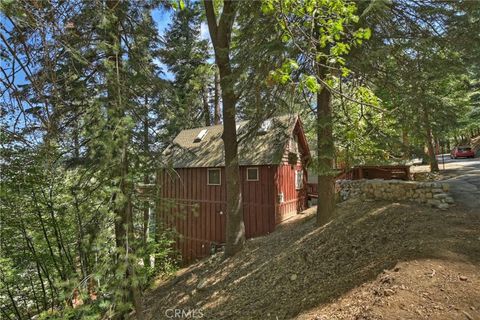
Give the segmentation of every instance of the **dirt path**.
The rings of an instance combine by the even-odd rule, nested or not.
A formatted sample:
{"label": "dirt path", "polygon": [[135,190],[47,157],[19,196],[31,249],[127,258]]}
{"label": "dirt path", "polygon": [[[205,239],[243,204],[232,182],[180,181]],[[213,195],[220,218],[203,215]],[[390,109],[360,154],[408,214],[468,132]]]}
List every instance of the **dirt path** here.
{"label": "dirt path", "polygon": [[447,211],[439,211],[412,203],[362,202],[352,199],[339,205],[336,218],[329,224],[320,228],[316,227],[311,212],[298,217],[269,235],[247,241],[245,250],[229,260],[213,257],[181,270],[175,278],[161,281],[145,296],[147,319],[168,319],[168,310],[180,310],[201,313],[203,319],[233,319],[237,320],[280,319],[480,319],[480,213],[457,206]]}

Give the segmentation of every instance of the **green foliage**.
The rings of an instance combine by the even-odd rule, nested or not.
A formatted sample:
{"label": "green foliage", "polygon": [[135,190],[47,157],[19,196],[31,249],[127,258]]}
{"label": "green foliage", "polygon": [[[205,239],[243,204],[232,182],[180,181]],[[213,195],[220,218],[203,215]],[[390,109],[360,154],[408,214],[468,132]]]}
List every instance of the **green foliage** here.
{"label": "green foliage", "polygon": [[332,87],[332,80],[328,80],[325,76],[319,75],[317,69],[323,66],[329,66],[329,77],[335,77],[338,69],[343,75],[350,72],[346,66],[344,56],[348,54],[354,45],[361,44],[362,40],[371,38],[371,31],[367,28],[359,28],[355,30],[354,26],[358,21],[355,2],[340,0],[318,1],[297,1],[263,0],[262,5],[263,13],[275,16],[279,28],[282,32],[282,40],[289,43],[296,48],[299,61],[301,60],[302,66],[297,74],[293,74],[295,70],[299,69],[297,64],[296,68],[291,68],[293,59],[286,59],[281,68],[271,72],[271,78],[281,84],[299,79],[299,89],[308,89],[311,93],[315,93],[323,86]]}
{"label": "green foliage", "polygon": [[[350,167],[355,165],[370,164],[388,163],[392,156],[399,156],[391,153],[395,151],[396,143],[396,134],[394,128],[394,122],[385,114],[369,107],[367,105],[346,100],[341,98],[334,101],[334,108],[335,112],[334,119],[334,133],[336,144],[336,161],[338,166]],[[347,87],[344,92],[358,101],[362,101],[375,106],[379,106],[380,102],[370,89],[363,87]]]}
{"label": "green foliage", "polygon": [[[0,14],[3,21],[0,46],[2,66],[0,109],[1,169],[0,208],[0,292],[2,317],[26,319],[39,315],[40,319],[103,319],[122,316],[134,310],[134,292],[144,290],[158,274],[171,274],[177,267],[180,255],[173,248],[174,233],[160,229],[160,223],[148,209],[154,207],[154,200],[139,196],[136,187],[153,183],[155,171],[161,164],[159,152],[178,130],[201,125],[210,112],[216,66],[212,65],[208,42],[200,38],[202,2],[177,0],[163,2],[176,9],[165,36],[160,40],[151,15],[159,1],[122,1],[110,8],[101,2],[89,1],[31,2],[2,0],[0,4]],[[317,140],[317,130],[332,125],[337,165],[398,162],[422,154],[427,140],[461,142],[480,128],[480,46],[471,45],[480,42],[480,1],[445,2],[313,0],[243,1],[238,8],[231,40],[231,77],[227,80],[234,92],[238,117],[261,120],[276,113],[299,112],[303,118],[310,143]],[[315,100],[325,89],[333,95],[331,119],[323,122],[314,120]],[[165,64],[175,79],[163,80],[157,60]],[[215,1],[215,10],[221,10],[222,1]]]}
{"label": "green foliage", "polygon": [[373,85],[374,92],[381,100],[384,107],[389,110],[386,114],[394,132],[382,139],[386,142],[392,140],[397,142],[389,148],[398,160],[401,153],[405,159],[415,156],[422,157],[424,146],[428,141],[426,132],[430,130],[436,143],[449,141],[454,142],[453,137],[468,133],[469,124],[468,115],[473,106],[467,101],[473,86],[470,71],[478,59],[479,53],[477,49],[469,45],[479,33],[464,31],[475,27],[466,21],[478,16],[480,5],[472,3],[457,3],[451,6],[440,2],[413,5],[399,0],[386,6],[382,5],[373,10],[373,3],[364,11],[363,18],[370,22],[372,30],[376,30],[373,39],[354,53],[354,58],[348,66],[363,74]]}
{"label": "green foliage", "polygon": [[297,63],[293,60],[289,59],[287,59],[279,69],[270,72],[269,78],[274,81],[279,83],[283,85],[287,83],[290,79],[290,76],[293,71],[298,69],[299,68]]}
{"label": "green foliage", "polygon": [[185,1],[182,9],[175,12],[171,23],[165,33],[159,53],[161,60],[167,67],[174,77],[170,84],[169,91],[169,113],[165,115],[167,119],[166,131],[167,139],[173,139],[180,129],[196,127],[204,125],[205,113],[210,117],[210,109],[204,111],[204,99],[208,100],[208,105],[210,106],[209,95],[213,82],[215,67],[207,62],[208,54],[208,44],[206,40],[200,39],[201,13],[201,8],[199,3],[191,1]]}
{"label": "green foliage", "polygon": [[[38,315],[45,319],[103,319],[131,312],[133,305],[132,290],[142,291],[156,275],[174,271],[178,259],[172,248],[173,235],[147,228],[155,221],[155,216],[144,212],[154,206],[153,201],[136,196],[135,186],[141,183],[150,183],[160,160],[154,149],[159,144],[157,130],[162,130],[162,116],[165,112],[162,97],[166,87],[165,82],[158,78],[159,71],[153,60],[157,58],[158,37],[150,14],[152,8],[149,3],[141,1],[132,5],[124,1],[113,9],[94,2],[64,1],[58,4],[21,2],[13,8],[2,5],[2,13],[10,18],[11,26],[5,29],[6,38],[2,38],[1,50],[18,46],[23,50],[8,51],[8,59],[2,60],[2,71],[6,77],[0,86],[4,94],[0,103],[2,110],[1,134],[2,144],[0,218],[2,225],[0,229],[0,295],[2,299],[2,316],[25,319]],[[26,79],[23,83],[15,80],[21,69]],[[150,264],[150,257],[155,257],[155,265]],[[120,21],[124,24],[121,29],[117,26]],[[23,69],[13,67],[22,63]]]}
{"label": "green foliage", "polygon": [[305,76],[305,78],[304,80],[300,82],[305,86],[305,88],[309,90],[310,92],[315,93],[320,89],[320,85],[317,81],[316,77],[311,75],[307,75],[309,76]]}
{"label": "green foliage", "polygon": [[[356,85],[353,77],[347,78],[352,74],[347,62],[348,56],[353,49],[371,36],[371,29],[358,27],[359,18],[356,13],[357,9],[354,2],[341,0],[321,1],[299,1],[293,0],[287,1],[265,0],[262,8],[266,14],[275,16],[279,29],[283,32],[282,40],[290,44],[296,60],[297,68],[288,68],[292,63],[288,61],[280,68],[272,72],[272,79],[281,84],[294,83],[298,91],[307,99],[307,104],[312,105],[316,99],[316,108],[308,108],[316,113],[316,123],[310,123],[309,129],[316,133],[310,135],[316,160],[310,165],[316,172],[324,176],[331,176],[335,172],[331,170],[336,146],[337,152],[337,160],[341,161],[341,153],[345,146],[356,145],[360,150],[372,147],[357,134],[368,131],[367,129],[355,131],[351,125],[366,126],[365,122],[357,119],[355,124],[333,118],[338,114],[339,103],[333,103],[334,113],[330,111],[330,103],[332,94],[339,102],[345,94],[351,96],[348,104],[341,100],[341,105],[350,120],[358,116],[356,104],[363,103],[369,105],[378,106],[378,102],[373,92],[362,85]],[[351,89],[347,92],[342,90],[342,82],[346,82]],[[324,112],[318,112],[317,108],[323,108]],[[334,139],[338,142],[334,146]],[[331,134],[335,129],[335,135]],[[350,102],[355,99],[355,103]]]}

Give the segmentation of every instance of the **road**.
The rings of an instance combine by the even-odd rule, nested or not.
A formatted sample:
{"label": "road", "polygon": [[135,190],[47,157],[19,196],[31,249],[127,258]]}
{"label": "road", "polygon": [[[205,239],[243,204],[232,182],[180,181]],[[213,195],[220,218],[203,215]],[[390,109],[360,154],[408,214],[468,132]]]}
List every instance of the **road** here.
{"label": "road", "polygon": [[442,176],[444,176],[444,181],[449,183],[451,188],[451,193],[458,205],[473,209],[477,209],[480,213],[480,158],[470,159],[451,159],[449,155],[444,155],[445,165],[442,162],[442,158],[441,154],[438,158]]}

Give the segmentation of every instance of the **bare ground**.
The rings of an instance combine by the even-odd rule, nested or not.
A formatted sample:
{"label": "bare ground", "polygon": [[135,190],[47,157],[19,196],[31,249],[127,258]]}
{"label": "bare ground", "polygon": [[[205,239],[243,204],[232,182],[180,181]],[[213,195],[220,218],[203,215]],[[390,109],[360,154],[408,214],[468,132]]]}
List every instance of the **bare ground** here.
{"label": "bare ground", "polygon": [[465,319],[480,319],[480,209],[453,207],[447,211],[440,211],[413,203],[365,202],[350,200],[338,205],[336,218],[326,226],[316,228],[312,209],[283,225],[270,235],[247,241],[245,250],[233,258],[222,260],[220,256],[213,257],[179,271],[175,278],[160,281],[146,295],[147,319],[168,319],[164,312],[169,309],[195,310],[200,311],[203,319]]}

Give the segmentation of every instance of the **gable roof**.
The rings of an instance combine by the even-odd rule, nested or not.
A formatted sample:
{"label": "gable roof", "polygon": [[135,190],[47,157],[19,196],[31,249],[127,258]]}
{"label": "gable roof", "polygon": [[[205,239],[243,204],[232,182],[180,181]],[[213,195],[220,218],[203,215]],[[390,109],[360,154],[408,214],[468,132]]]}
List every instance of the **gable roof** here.
{"label": "gable roof", "polygon": [[[296,115],[289,115],[272,118],[266,121],[271,121],[268,129],[262,132],[255,130],[253,122],[245,121],[237,122],[237,133],[239,141],[239,162],[240,166],[252,165],[268,165],[281,163],[284,152],[288,141],[299,120]],[[162,153],[165,164],[174,168],[203,167],[220,167],[225,165],[224,158],[224,147],[222,137],[223,129],[223,125],[214,125],[216,126],[203,127],[183,130],[177,135],[172,144],[165,149]],[[206,133],[199,142],[194,142],[195,139],[203,130],[207,130]]]}

